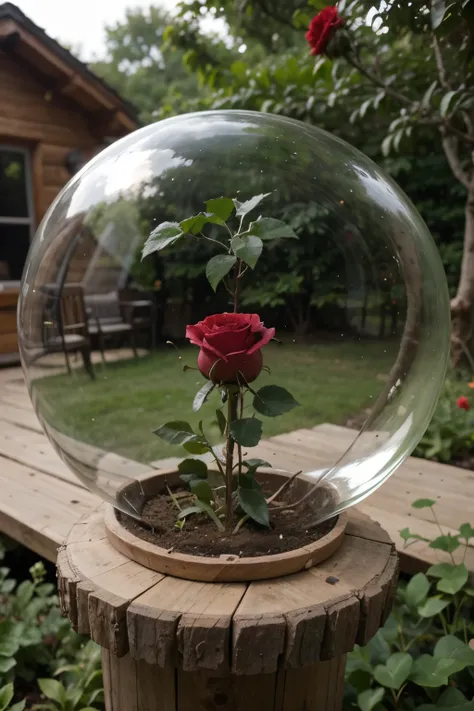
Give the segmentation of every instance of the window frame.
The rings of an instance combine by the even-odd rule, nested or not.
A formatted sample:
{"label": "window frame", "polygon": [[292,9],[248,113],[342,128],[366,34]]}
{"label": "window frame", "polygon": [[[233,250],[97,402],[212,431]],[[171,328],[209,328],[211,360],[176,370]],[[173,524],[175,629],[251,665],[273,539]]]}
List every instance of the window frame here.
{"label": "window frame", "polygon": [[20,153],[24,156],[26,200],[28,215],[27,217],[9,217],[0,215],[0,224],[11,225],[24,225],[29,226],[29,242],[33,239],[35,228],[35,216],[33,196],[33,180],[32,172],[31,155],[29,150],[23,146],[19,146],[12,144],[5,144],[0,142],[0,152]]}

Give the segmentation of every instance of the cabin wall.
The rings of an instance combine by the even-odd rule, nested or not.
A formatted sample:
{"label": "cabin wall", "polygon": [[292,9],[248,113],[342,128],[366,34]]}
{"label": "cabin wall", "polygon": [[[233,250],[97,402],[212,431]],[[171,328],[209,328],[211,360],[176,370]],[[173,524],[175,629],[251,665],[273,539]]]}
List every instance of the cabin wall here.
{"label": "cabin wall", "polygon": [[13,58],[0,52],[0,143],[17,144],[29,148],[31,156],[32,166],[33,194],[37,224],[49,205],[71,176],[66,166],[66,158],[69,152],[76,149],[92,153],[101,143],[103,137],[94,132],[91,127],[94,122],[94,117],[87,113],[56,89],[51,81],[51,88],[33,76],[28,68],[24,67]]}

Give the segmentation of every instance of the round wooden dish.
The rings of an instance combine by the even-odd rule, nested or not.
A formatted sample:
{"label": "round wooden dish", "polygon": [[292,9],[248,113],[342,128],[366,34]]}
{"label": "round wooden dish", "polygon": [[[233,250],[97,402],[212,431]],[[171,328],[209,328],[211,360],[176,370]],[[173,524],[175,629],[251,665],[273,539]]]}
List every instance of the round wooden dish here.
{"label": "round wooden dish", "polygon": [[[105,523],[108,538],[112,545],[127,557],[142,565],[155,571],[176,577],[205,582],[239,582],[274,578],[298,572],[321,563],[334,553],[342,543],[347,522],[346,514],[340,514],[334,526],[325,536],[314,542],[293,550],[277,554],[248,557],[229,555],[210,557],[186,554],[163,548],[143,540],[125,528],[117,518],[113,505],[106,504]],[[172,487],[180,482],[178,472],[174,470],[167,471],[163,470],[140,478],[129,484],[121,490],[120,497],[139,512],[146,499],[163,491],[166,484]],[[258,475],[261,484],[270,486],[275,489],[281,485],[288,476],[282,473],[265,471]],[[299,498],[313,485],[310,481],[299,478],[294,484],[294,495]]]}

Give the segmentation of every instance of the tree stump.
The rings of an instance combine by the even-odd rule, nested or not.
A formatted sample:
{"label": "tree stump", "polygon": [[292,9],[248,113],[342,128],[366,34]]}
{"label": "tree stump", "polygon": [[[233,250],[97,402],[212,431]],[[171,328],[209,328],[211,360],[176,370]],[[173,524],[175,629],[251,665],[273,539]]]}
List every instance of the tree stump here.
{"label": "tree stump", "polygon": [[275,711],[336,711],[342,707],[345,656],[356,644],[365,645],[384,622],[390,611],[397,578],[397,557],[392,541],[381,527],[354,509],[350,511],[342,545],[332,556],[318,566],[290,576],[247,583],[202,583],[166,576],[131,561],[111,545],[106,536],[102,506],[76,524],[58,555],[59,593],[63,612],[78,632],[89,635],[103,648],[103,667],[107,711]]}

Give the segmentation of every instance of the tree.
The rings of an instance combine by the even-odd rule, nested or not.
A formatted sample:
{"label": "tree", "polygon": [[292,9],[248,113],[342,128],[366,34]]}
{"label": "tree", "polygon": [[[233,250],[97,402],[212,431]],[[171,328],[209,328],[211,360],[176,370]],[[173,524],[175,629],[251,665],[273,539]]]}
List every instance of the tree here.
{"label": "tree", "polygon": [[[474,2],[463,0],[447,3],[442,0],[408,3],[398,0],[382,3],[375,12],[373,0],[343,0],[337,5],[346,22],[341,43],[328,52],[332,57],[317,57],[314,64],[308,59],[308,49],[302,47],[303,33],[313,16],[330,2],[317,0],[270,3],[266,0],[248,0],[244,3],[228,0],[219,3],[220,13],[228,19],[233,32],[240,38],[247,36],[250,19],[266,17],[266,33],[293,39],[295,27],[301,30],[300,40],[254,65],[245,63],[245,54],[240,62],[221,73],[220,83],[214,85],[210,103],[217,108],[250,108],[289,115],[315,123],[352,142],[374,158],[382,157],[373,142],[381,146],[386,162],[394,171],[403,187],[409,187],[416,203],[418,193],[423,205],[427,206],[424,178],[415,186],[400,151],[420,174],[418,154],[421,145],[425,179],[431,183],[430,211],[421,210],[433,233],[442,234],[440,247],[446,263],[451,287],[460,261],[460,274],[452,301],[453,331],[453,362],[458,363],[471,338],[474,320],[474,174],[470,155],[474,142],[472,55],[472,32],[474,28]],[[446,193],[458,200],[465,194],[464,238],[453,235],[443,214],[443,228],[430,212],[435,204],[438,215],[439,193]],[[430,160],[443,154],[454,178],[448,178],[438,159]],[[439,167],[435,186],[429,164]],[[217,8],[216,0],[206,0],[206,8]],[[455,207],[455,226],[460,224],[459,209]],[[365,131],[370,119],[370,135]]]}

